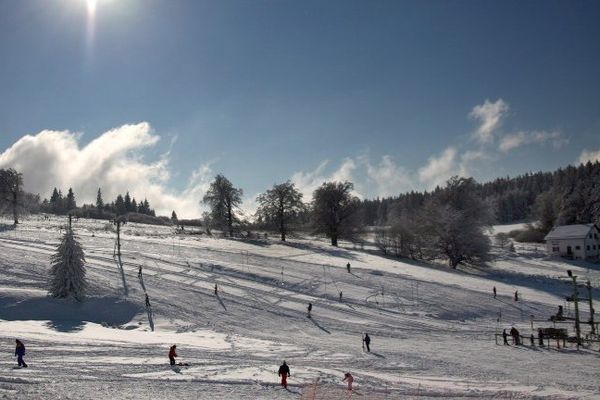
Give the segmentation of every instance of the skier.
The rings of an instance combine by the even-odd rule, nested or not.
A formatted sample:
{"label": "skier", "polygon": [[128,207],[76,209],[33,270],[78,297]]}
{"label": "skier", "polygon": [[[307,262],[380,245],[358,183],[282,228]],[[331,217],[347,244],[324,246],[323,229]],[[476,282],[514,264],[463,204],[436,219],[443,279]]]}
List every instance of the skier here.
{"label": "skier", "polygon": [[138,272],[138,279],[140,279],[141,281],[142,277],[142,267],[140,264]]}
{"label": "skier", "polygon": [[513,339],[513,343],[516,345],[518,345],[520,344],[519,331],[513,326],[510,331],[510,335],[511,335]]}
{"label": "skier", "polygon": [[540,347],[543,347],[544,345],[544,340],[543,342],[544,336],[542,329],[538,329],[538,343]]}
{"label": "skier", "polygon": [[354,379],[350,372],[346,372],[344,376],[343,382],[346,381],[347,381],[348,387],[348,391],[352,392],[352,384]]}
{"label": "skier", "polygon": [[536,346],[535,345],[534,337],[533,332],[530,336],[530,342],[532,347]]}
{"label": "skier", "polygon": [[176,364],[175,359],[175,357],[179,357],[178,356],[176,352],[176,345],[174,345],[170,347],[170,348],[168,356],[170,361],[170,365],[173,366]]}
{"label": "skier", "polygon": [[341,290],[339,293],[339,301],[341,302],[343,297],[343,293]]}
{"label": "skier", "polygon": [[493,297],[496,298],[497,296],[497,291],[495,285],[493,288]]}
{"label": "skier", "polygon": [[286,390],[287,388],[287,378],[290,377],[290,370],[285,360],[284,360],[282,365],[279,367],[278,374],[281,378],[281,384]]}
{"label": "skier", "polygon": [[217,283],[215,283],[214,289],[214,293],[217,297],[218,295],[218,288]]}
{"label": "skier", "polygon": [[509,345],[507,338],[508,334],[507,335],[506,329],[503,329],[502,335],[503,337],[504,345]]}
{"label": "skier", "polygon": [[311,302],[309,302],[308,307],[308,312],[307,317],[310,318],[311,318],[311,314],[312,308],[313,307]]}
{"label": "skier", "polygon": [[347,272],[349,273],[352,271],[350,270],[351,266],[349,262],[348,262],[346,266],[347,268]]}
{"label": "skier", "polygon": [[514,294],[514,301],[518,301],[519,300],[518,295],[518,290],[516,290]]}
{"label": "skier", "polygon": [[16,340],[15,356],[17,356],[18,366],[20,367],[27,368],[28,366],[23,359],[23,357],[25,354],[25,347],[23,343],[20,340],[16,339],[15,342]]}
{"label": "skier", "polygon": [[148,294],[146,294],[145,297],[145,304],[147,309],[150,309],[151,307],[151,306]]}
{"label": "skier", "polygon": [[367,352],[370,352],[370,342],[371,340],[368,334],[369,333],[365,333],[365,335],[363,341],[366,346]]}

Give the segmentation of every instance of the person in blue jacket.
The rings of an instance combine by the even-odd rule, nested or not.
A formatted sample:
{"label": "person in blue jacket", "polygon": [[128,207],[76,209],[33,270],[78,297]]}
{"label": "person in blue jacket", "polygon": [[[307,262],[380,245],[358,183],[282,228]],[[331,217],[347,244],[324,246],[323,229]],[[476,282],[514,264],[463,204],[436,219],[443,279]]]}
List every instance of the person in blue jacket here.
{"label": "person in blue jacket", "polygon": [[26,368],[28,366],[27,365],[23,359],[23,357],[25,354],[25,347],[23,343],[20,340],[16,339],[16,343],[15,356],[17,356],[18,366]]}

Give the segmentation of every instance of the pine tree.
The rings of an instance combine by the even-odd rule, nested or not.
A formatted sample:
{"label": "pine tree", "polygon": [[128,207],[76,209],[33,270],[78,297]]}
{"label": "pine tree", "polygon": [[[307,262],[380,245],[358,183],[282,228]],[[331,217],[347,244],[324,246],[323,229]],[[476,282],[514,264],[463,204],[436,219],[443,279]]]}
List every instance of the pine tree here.
{"label": "pine tree", "polygon": [[101,188],[98,188],[97,196],[96,205],[97,210],[100,212],[103,210],[104,206],[104,204],[102,196]]}
{"label": "pine tree", "polygon": [[131,198],[129,194],[129,192],[127,192],[124,198],[124,205],[126,212],[130,212],[134,211],[132,208]]}
{"label": "pine tree", "polygon": [[78,301],[82,301],[85,295],[87,284],[85,276],[86,272],[84,267],[85,263],[84,253],[71,228],[69,227],[51,260],[49,291],[50,295],[56,298],[66,298],[71,296]]}
{"label": "pine tree", "polygon": [[76,202],[74,193],[72,189],[73,188],[69,188],[68,193],[66,199],[66,209],[65,211],[69,212],[74,209],[76,208]]}
{"label": "pine tree", "polygon": [[173,209],[171,219],[175,224],[178,220],[178,219],[177,215]]}

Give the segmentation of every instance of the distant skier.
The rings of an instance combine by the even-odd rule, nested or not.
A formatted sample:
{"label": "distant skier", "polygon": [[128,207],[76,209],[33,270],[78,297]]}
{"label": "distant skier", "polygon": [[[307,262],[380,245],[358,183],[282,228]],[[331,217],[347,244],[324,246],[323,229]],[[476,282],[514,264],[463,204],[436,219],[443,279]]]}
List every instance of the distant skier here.
{"label": "distant skier", "polygon": [[343,298],[343,293],[341,290],[339,293],[339,301],[341,302]]}
{"label": "distant skier", "polygon": [[170,347],[170,348],[168,356],[169,357],[170,365],[173,366],[176,364],[175,359],[175,357],[179,357],[178,356],[176,352],[176,345],[174,345]]}
{"label": "distant skier", "polygon": [[284,360],[282,365],[279,367],[278,374],[281,378],[281,384],[286,390],[287,388],[287,378],[290,377],[290,370],[285,360]]}
{"label": "distant skier", "polygon": [[348,262],[346,266],[348,274],[349,273],[351,273],[351,266],[349,262]]}
{"label": "distant skier", "polygon": [[367,352],[370,352],[370,344],[371,340],[368,334],[369,333],[365,333],[363,341],[365,346],[366,346]]}
{"label": "distant skier", "polygon": [[307,317],[310,318],[311,318],[311,313],[313,306],[311,302],[309,302],[308,306],[308,310]]}
{"label": "distant skier", "polygon": [[346,381],[347,381],[348,386],[347,390],[351,392],[352,390],[352,386],[354,379],[350,372],[346,372],[344,376],[343,382]]}
{"label": "distant skier", "polygon": [[215,283],[214,289],[214,293],[217,297],[218,295],[218,287],[217,283]]}
{"label": "distant skier", "polygon": [[19,340],[18,339],[14,340],[16,341],[15,355],[17,358],[18,366],[20,367],[27,368],[28,366],[23,359],[23,357],[25,354],[25,347],[23,343]]}
{"label": "distant skier", "polygon": [[145,297],[145,304],[147,309],[151,309],[151,306],[148,294],[146,294]]}
{"label": "distant skier", "polygon": [[493,288],[493,297],[496,298],[497,296],[497,291],[495,285]]}
{"label": "distant skier", "polygon": [[140,264],[138,272],[138,279],[140,279],[141,281],[142,277],[142,267]]}
{"label": "distant skier", "polygon": [[509,345],[508,341],[507,339],[508,335],[506,331],[506,329],[503,329],[502,335],[503,337],[504,345]]}
{"label": "distant skier", "polygon": [[518,290],[516,290],[514,294],[514,301],[519,301],[518,292]]}
{"label": "distant skier", "polygon": [[542,329],[538,329],[538,345],[541,347],[545,346],[544,345],[544,335]]}

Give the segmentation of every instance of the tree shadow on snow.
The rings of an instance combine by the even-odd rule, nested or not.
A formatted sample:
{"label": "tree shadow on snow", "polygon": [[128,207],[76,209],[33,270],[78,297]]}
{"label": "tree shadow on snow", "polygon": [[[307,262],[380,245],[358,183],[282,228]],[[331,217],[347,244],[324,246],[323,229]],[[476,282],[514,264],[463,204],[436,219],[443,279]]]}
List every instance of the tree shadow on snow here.
{"label": "tree shadow on snow", "polygon": [[319,254],[323,254],[340,258],[352,260],[357,258],[346,249],[334,247],[328,248],[324,247],[311,243],[289,242],[285,242],[281,242],[278,244],[301,250],[305,250]]}
{"label": "tree shadow on snow", "polygon": [[331,334],[331,332],[321,325],[311,317],[312,318],[308,318],[312,323],[320,329],[328,334]]}
{"label": "tree shadow on snow", "polygon": [[82,302],[65,299],[57,299],[50,297],[28,297],[5,295],[0,297],[0,319],[12,321],[23,321],[27,320],[50,321],[45,325],[60,332],[73,332],[83,329],[86,322],[110,325],[121,325],[131,321],[140,310],[140,306],[127,300],[115,297],[89,297]]}
{"label": "tree shadow on snow", "polygon": [[219,294],[217,294],[216,297],[218,300],[220,304],[226,312],[227,311],[228,311],[226,307]]}

